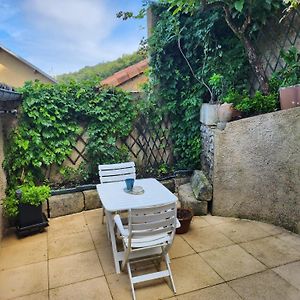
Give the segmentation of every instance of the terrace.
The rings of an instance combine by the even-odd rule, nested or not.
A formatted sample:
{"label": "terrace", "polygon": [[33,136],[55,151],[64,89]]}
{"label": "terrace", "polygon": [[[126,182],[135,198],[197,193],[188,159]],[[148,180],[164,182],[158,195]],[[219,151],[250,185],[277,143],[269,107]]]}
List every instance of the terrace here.
{"label": "terrace", "polygon": [[[163,279],[137,285],[137,299],[273,299],[299,299],[300,293],[300,240],[299,236],[278,227],[266,223],[230,218],[208,216],[194,217],[189,233],[176,235],[174,244],[170,251],[172,269],[177,290],[176,296]],[[106,235],[106,229],[101,223],[101,208],[50,220],[50,225],[45,232],[33,236],[18,240],[13,232],[4,238],[1,245],[0,256],[0,299],[38,300],[51,299],[79,299],[120,300],[131,299],[129,280],[127,274],[115,274],[111,248]]]}
{"label": "terrace", "polygon": [[[300,65],[300,11],[296,9],[285,10],[281,1],[261,7],[258,1],[235,1],[234,6],[224,15],[223,10],[210,11],[198,10],[188,17],[186,13],[194,7],[192,0],[190,9],[185,4],[173,13],[166,4],[152,6],[152,14],[148,25],[155,21],[149,41],[150,52],[150,79],[145,93],[125,92],[123,82],[104,80],[96,77],[92,80],[66,83],[44,84],[38,81],[27,82],[16,92],[4,84],[0,85],[0,165],[0,243],[0,300],[41,300],[88,299],[111,300],[132,299],[128,272],[117,273],[118,267],[114,238],[109,241],[106,225],[101,220],[105,208],[110,237],[114,237],[115,223],[111,220],[114,212],[145,208],[150,201],[161,201],[155,205],[165,205],[162,214],[169,215],[161,220],[160,210],[150,217],[161,225],[156,230],[161,232],[172,227],[168,234],[175,229],[175,200],[178,207],[193,210],[194,215],[189,232],[176,236],[170,250],[171,265],[177,293],[173,293],[167,279],[156,279],[136,286],[137,300],[183,299],[243,299],[300,300],[300,235],[300,179],[299,175]],[[27,206],[44,212],[49,220],[49,226],[39,233],[19,239],[12,225],[17,227],[17,233],[28,233],[28,224],[22,224],[21,215],[31,217]],[[126,207],[115,207],[118,198],[123,206],[128,200],[123,180],[129,176],[154,182],[142,198],[143,191]],[[129,161],[132,172],[124,176],[113,169],[106,169],[106,177],[101,174],[101,164],[118,164]],[[152,230],[143,213],[135,216],[140,236]],[[125,76],[133,67],[117,72],[129,81],[144,72],[147,64],[144,60],[137,65],[144,67],[138,72],[129,72],[132,76]],[[135,273],[153,272],[158,265],[138,264]],[[45,218],[29,225],[39,229],[48,223]],[[110,186],[109,176],[121,179]],[[250,42],[253,53],[249,53],[244,41]],[[109,186],[102,196],[99,190]],[[118,238],[117,247],[123,246]],[[258,16],[254,21],[250,13]]]}

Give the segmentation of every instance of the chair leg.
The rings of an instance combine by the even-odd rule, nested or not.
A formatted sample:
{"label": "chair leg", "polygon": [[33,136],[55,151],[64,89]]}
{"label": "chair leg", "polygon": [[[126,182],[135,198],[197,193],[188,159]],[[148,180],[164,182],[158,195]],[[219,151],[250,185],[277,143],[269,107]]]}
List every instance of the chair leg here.
{"label": "chair leg", "polygon": [[130,281],[132,293],[132,296],[133,300],[136,300],[135,292],[133,283],[132,282],[132,275],[130,265],[131,264],[127,263],[127,269]]}
{"label": "chair leg", "polygon": [[170,259],[168,254],[165,255],[165,259],[166,265],[168,270],[171,283],[174,294],[176,294],[176,290],[172,274],[170,266]]}

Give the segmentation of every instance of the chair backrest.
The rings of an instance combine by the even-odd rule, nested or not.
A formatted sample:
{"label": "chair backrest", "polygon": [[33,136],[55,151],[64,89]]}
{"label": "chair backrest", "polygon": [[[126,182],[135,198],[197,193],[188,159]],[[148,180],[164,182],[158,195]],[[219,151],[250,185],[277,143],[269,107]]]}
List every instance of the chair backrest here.
{"label": "chair backrest", "polygon": [[156,239],[160,242],[162,241],[157,236],[163,236],[167,237],[166,241],[172,242],[175,233],[176,227],[177,211],[176,204],[175,202],[169,204],[138,209],[133,209],[129,210],[128,223],[129,236],[129,240],[136,240],[147,238],[147,240],[153,242],[153,240],[151,241],[152,236],[154,240]]}
{"label": "chair backrest", "polygon": [[123,181],[128,178],[136,178],[136,174],[135,163],[133,162],[124,162],[126,163],[108,164],[98,165],[99,175],[100,179],[100,183],[118,182]]}

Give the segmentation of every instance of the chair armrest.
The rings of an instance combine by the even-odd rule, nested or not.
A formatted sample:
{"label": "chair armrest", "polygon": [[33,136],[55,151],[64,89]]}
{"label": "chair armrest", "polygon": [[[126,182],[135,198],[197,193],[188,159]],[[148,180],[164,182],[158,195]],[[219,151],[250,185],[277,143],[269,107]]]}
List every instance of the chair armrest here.
{"label": "chair armrest", "polygon": [[181,227],[181,225],[178,219],[176,217],[176,229]]}
{"label": "chair armrest", "polygon": [[120,215],[118,215],[118,214],[114,216],[114,220],[117,227],[119,231],[122,236],[127,236],[126,232],[121,220]]}

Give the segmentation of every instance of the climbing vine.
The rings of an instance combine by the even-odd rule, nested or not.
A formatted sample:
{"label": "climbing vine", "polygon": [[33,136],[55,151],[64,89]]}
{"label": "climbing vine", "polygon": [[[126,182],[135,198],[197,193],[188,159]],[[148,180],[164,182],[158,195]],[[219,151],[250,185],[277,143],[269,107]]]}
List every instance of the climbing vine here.
{"label": "climbing vine", "polygon": [[[174,150],[175,161],[177,168],[194,168],[199,166],[201,149],[199,113],[202,102],[210,100],[210,94],[205,84],[217,73],[223,78],[222,85],[225,92],[233,86],[240,90],[247,89],[249,65],[242,45],[225,23],[220,11],[215,11],[207,13],[198,12],[191,16],[184,14],[174,14],[164,6],[159,5],[152,8],[157,21],[149,42],[150,60],[150,81],[148,89],[152,112],[156,117],[163,114],[169,114],[172,127],[171,132]],[[193,74],[191,69],[186,60],[191,64]]]}
{"label": "climbing vine", "polygon": [[20,91],[24,95],[18,125],[11,134],[10,141],[6,149],[4,165],[7,176],[9,188],[26,183],[40,184],[45,179],[44,174],[46,168],[54,164],[60,165],[70,153],[80,130],[79,124],[86,126],[89,139],[87,150],[88,161],[93,162],[85,167],[88,176],[95,176],[97,163],[119,161],[127,156],[126,150],[117,148],[116,143],[118,138],[128,135],[131,129],[132,122],[135,117],[136,110],[129,94],[118,89],[97,87],[97,82],[87,82],[51,85],[38,82],[27,82]]}

